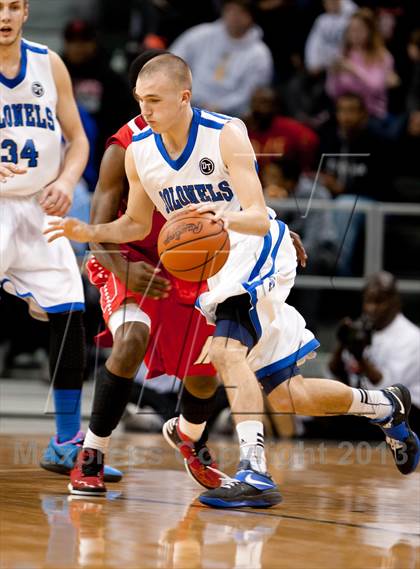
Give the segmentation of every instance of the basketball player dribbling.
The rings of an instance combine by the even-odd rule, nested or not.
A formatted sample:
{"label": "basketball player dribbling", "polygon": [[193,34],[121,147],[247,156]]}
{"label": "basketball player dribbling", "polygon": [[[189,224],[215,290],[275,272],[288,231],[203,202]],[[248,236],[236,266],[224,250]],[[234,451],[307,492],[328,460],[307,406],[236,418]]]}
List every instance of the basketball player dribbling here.
{"label": "basketball player dribbling", "polygon": [[[240,443],[240,462],[235,478],[226,480],[218,489],[209,490],[200,496],[200,502],[213,507],[269,507],[282,501],[279,489],[267,471],[263,442],[263,425],[256,413],[263,414],[263,401],[259,383],[276,412],[309,415],[354,414],[367,416],[383,430],[397,466],[402,474],[414,472],[420,457],[419,440],[407,424],[411,400],[409,392],[402,384],[379,390],[354,389],[333,380],[304,378],[298,367],[319,345],[300,314],[285,302],[296,276],[296,255],[288,228],[266,208],[260,182],[256,172],[252,148],[242,123],[236,119],[191,107],[192,74],[184,60],[172,55],[163,55],[153,59],[142,68],[137,81],[136,93],[147,127],[136,136],[126,153],[126,172],[131,186],[126,214],[115,221],[107,224],[89,225],[70,219],[53,222],[47,231],[53,241],[62,235],[81,241],[121,242],[144,238],[150,231],[154,206],[167,218],[174,211],[193,209],[213,212],[216,220],[221,219],[229,232],[231,248],[228,260],[222,269],[208,281],[209,291],[201,294],[197,304],[202,313],[216,325],[209,356],[226,385]],[[200,171],[200,161],[204,158],[214,165],[212,173]]]}
{"label": "basketball player dribbling", "polygon": [[[215,410],[217,383],[213,366],[208,361],[207,346],[214,330],[194,307],[197,296],[205,290],[205,286],[176,279],[163,270],[157,274],[155,269],[159,264],[156,239],[166,219],[155,211],[151,232],[145,240],[121,245],[91,243],[93,254],[87,265],[90,281],[99,289],[103,316],[108,328],[113,340],[111,355],[100,371],[95,386],[95,396],[90,424],[79,460],[71,473],[70,492],[75,494],[100,495],[106,492],[103,477],[104,456],[107,452],[111,434],[120,420],[130,394],[132,380],[144,358],[151,378],[165,373],[184,379],[180,399],[180,417],[172,421],[171,437],[165,430],[166,440],[182,454],[187,471],[199,484],[208,489],[219,487],[222,480],[216,464],[207,446],[207,430],[202,428]],[[124,126],[109,139],[101,165],[99,178],[92,205],[92,221],[98,223],[111,221],[124,213],[127,205],[128,184],[124,167],[125,153],[134,136],[147,126],[140,114]],[[145,63],[166,51],[156,49],[146,51],[134,60],[129,71],[129,80],[134,91],[139,72]],[[306,254],[298,236],[294,233],[294,242],[300,262],[304,264]],[[182,332],[176,326],[177,322],[188,324]]]}
{"label": "basketball player dribbling", "polygon": [[[57,434],[51,439],[41,463],[44,468],[65,474],[72,468],[83,438],[80,428],[80,411],[81,391],[86,359],[84,326],[82,316],[84,308],[84,295],[79,269],[70,244],[66,239],[51,248],[42,232],[51,216],[63,216],[71,206],[73,191],[82,174],[88,158],[88,145],[74,99],[68,71],[59,56],[44,46],[22,39],[22,28],[28,17],[29,5],[28,0],[0,0],[0,166],[0,210],[1,214],[0,249],[0,284],[7,291],[25,300],[33,317],[50,322],[49,365],[53,388]],[[109,480],[121,479],[121,472],[107,467],[107,476]],[[62,161],[62,135],[66,141],[65,154]]]}

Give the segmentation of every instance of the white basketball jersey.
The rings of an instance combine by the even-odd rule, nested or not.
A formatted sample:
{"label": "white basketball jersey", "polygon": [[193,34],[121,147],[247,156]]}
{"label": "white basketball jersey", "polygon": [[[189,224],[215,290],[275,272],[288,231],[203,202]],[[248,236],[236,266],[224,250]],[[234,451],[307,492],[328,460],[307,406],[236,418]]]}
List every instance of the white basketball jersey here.
{"label": "white basketball jersey", "polygon": [[21,40],[21,66],[18,75],[11,80],[0,73],[0,155],[2,163],[14,163],[27,168],[27,174],[17,175],[0,185],[0,195],[23,196],[34,194],[56,179],[60,170],[62,147],[62,138],[61,129],[56,117],[57,93],[49,58],[47,46]]}
{"label": "white basketball jersey", "polygon": [[161,135],[153,133],[150,127],[146,127],[138,134],[133,137],[132,149],[135,163],[143,187],[162,215],[168,218],[171,213],[187,207],[191,204],[202,204],[211,202],[224,205],[227,210],[239,211],[240,207],[239,201],[233,189],[228,171],[222,159],[220,149],[220,135],[222,127],[232,118],[195,108],[186,147],[180,156],[174,161],[167,153]]}

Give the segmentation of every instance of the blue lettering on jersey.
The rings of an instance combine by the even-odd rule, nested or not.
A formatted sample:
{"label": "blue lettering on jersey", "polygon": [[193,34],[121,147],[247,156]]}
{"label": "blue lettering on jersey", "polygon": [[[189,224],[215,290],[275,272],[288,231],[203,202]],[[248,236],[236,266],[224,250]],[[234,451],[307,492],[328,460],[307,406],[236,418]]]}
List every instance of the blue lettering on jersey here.
{"label": "blue lettering on jersey", "polygon": [[45,129],[46,127],[47,122],[45,118],[41,118],[41,109],[40,105],[35,105],[36,121],[36,125],[38,128],[42,128]]}
{"label": "blue lettering on jersey", "polygon": [[54,131],[55,129],[54,115],[52,110],[48,107],[46,107],[46,114],[48,122],[48,129]]}
{"label": "blue lettering on jersey", "polygon": [[35,119],[33,116],[34,109],[34,105],[32,104],[24,104],[25,113],[26,119],[26,126],[31,127],[35,127]]}
{"label": "blue lettering on jersey", "polygon": [[206,184],[206,188],[209,193],[211,197],[211,201],[215,202],[218,201],[223,201],[223,195],[219,192],[215,193],[213,190],[213,186],[210,184]]}
{"label": "blue lettering on jersey", "polygon": [[189,205],[190,202],[184,193],[184,190],[182,186],[176,186],[175,191],[176,194],[182,206],[186,206]]}
{"label": "blue lettering on jersey", "polygon": [[33,127],[43,129],[48,129],[55,132],[55,119],[53,111],[48,107],[43,107],[37,104],[28,104],[20,104],[4,105],[0,110],[0,128],[13,127]]}
{"label": "blue lettering on jersey", "polygon": [[218,186],[223,195],[223,199],[228,202],[232,200],[234,195],[227,181],[223,181],[218,184]]}
{"label": "blue lettering on jersey", "polygon": [[214,188],[212,184],[206,184],[186,185],[166,188],[158,192],[164,204],[167,214],[180,209],[190,204],[196,204],[206,202],[231,201],[234,195],[227,181],[223,181],[218,184],[219,192]]}
{"label": "blue lettering on jersey", "polygon": [[14,126],[18,127],[19,126],[23,126],[23,105],[21,104],[12,104],[12,107],[14,119]]}
{"label": "blue lettering on jersey", "polygon": [[192,185],[183,185],[182,187],[185,195],[189,203],[193,203],[195,204],[199,203],[199,201],[194,193],[194,186]]}
{"label": "blue lettering on jersey", "polygon": [[171,213],[169,212],[173,211],[172,206],[169,201],[169,193],[167,189],[163,189],[165,190],[159,192],[159,194],[161,198],[164,203],[166,209],[166,213]]}
{"label": "blue lettering on jersey", "polygon": [[171,201],[175,210],[182,209],[182,206],[179,200],[174,197],[174,191],[172,187],[169,187],[168,189],[171,197]]}
{"label": "blue lettering on jersey", "polygon": [[211,201],[211,197],[207,195],[206,194],[206,186],[203,184],[197,184],[199,185],[195,185],[195,189],[198,194],[199,198],[202,202],[206,202]]}

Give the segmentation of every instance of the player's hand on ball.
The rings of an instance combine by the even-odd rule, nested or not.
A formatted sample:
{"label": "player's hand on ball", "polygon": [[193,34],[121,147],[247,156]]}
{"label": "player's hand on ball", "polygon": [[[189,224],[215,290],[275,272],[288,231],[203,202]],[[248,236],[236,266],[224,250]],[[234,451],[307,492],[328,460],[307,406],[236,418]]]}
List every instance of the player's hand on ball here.
{"label": "player's hand on ball", "polygon": [[213,214],[214,218],[213,217],[213,222],[222,221],[224,230],[227,230],[229,225],[228,220],[226,216],[226,208],[222,206],[217,207],[213,204],[205,204],[201,205],[191,205],[187,207],[191,211],[195,211],[201,214],[206,213]]}
{"label": "player's hand on ball", "polygon": [[13,163],[4,163],[0,165],[0,182],[3,183],[7,182],[8,179],[12,178],[16,175],[21,175],[26,173],[27,169],[23,167]]}
{"label": "player's hand on ball", "polygon": [[50,234],[47,242],[51,242],[61,237],[66,237],[71,240],[84,243],[92,240],[92,226],[85,223],[74,218],[65,218],[65,219],[48,222],[50,227],[45,230],[43,234]]}
{"label": "player's hand on ball", "polygon": [[290,235],[292,239],[293,244],[295,248],[298,261],[300,265],[304,268],[306,267],[306,264],[308,257],[300,237],[296,232],[290,231]]}
{"label": "player's hand on ball", "polygon": [[47,215],[63,217],[69,210],[72,203],[72,192],[73,188],[67,183],[57,180],[56,181],[48,185],[41,194],[40,200],[39,202],[42,208]]}
{"label": "player's hand on ball", "polygon": [[155,298],[155,299],[167,297],[171,288],[170,281],[157,275],[161,270],[145,262],[141,261],[128,263],[127,275],[121,275],[121,280],[127,282],[127,288],[131,291],[142,294],[147,297]]}

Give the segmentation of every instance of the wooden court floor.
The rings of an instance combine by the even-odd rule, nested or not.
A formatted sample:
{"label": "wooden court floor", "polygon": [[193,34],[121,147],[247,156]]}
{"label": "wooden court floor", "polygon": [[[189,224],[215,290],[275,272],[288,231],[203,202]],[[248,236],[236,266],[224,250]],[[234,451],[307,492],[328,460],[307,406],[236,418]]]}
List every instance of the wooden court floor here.
{"label": "wooden court floor", "polygon": [[[365,444],[352,447],[348,444],[330,446],[314,443],[268,443],[272,473],[280,485],[284,502],[269,510],[213,510],[200,505],[196,499],[200,489],[186,475],[174,453],[158,435],[124,435],[114,440],[112,464],[124,467],[126,474],[123,482],[110,485],[107,498],[90,499],[70,497],[66,490],[67,478],[43,471],[37,467],[37,460],[47,437],[32,435],[2,435],[0,439],[1,515],[1,567],[13,569],[63,568],[215,568],[256,569],[260,568],[327,569],[349,568],[414,569],[420,566],[420,473],[405,477],[399,474],[383,448],[374,443],[372,448]],[[236,460],[235,444],[223,440],[211,446],[221,455],[222,466],[232,475]]]}

